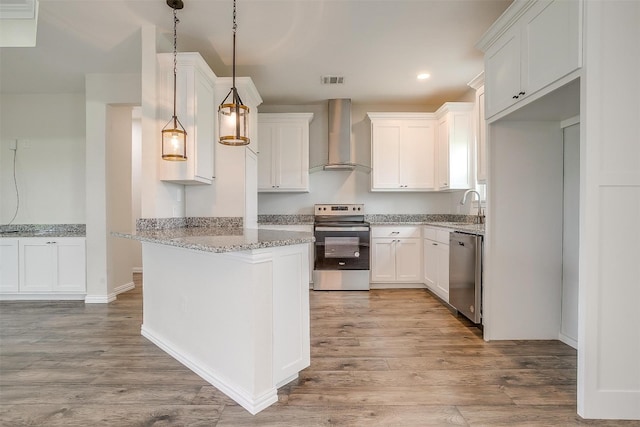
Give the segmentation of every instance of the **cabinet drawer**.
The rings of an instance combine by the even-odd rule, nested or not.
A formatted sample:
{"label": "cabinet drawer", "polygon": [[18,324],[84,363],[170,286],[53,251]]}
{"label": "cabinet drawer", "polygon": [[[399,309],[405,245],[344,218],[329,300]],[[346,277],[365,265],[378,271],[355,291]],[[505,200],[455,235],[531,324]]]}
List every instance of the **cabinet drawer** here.
{"label": "cabinet drawer", "polygon": [[426,227],[426,225],[423,229],[423,237],[430,240],[434,240],[434,242],[437,238],[437,229],[432,227]]}
{"label": "cabinet drawer", "polygon": [[437,235],[436,237],[436,241],[443,244],[449,245],[450,232],[448,229],[442,230],[442,229],[436,231]]}
{"label": "cabinet drawer", "polygon": [[420,226],[373,226],[371,229],[371,238],[402,238],[413,237],[420,238]]}
{"label": "cabinet drawer", "polygon": [[423,229],[423,237],[430,240],[439,242],[440,243],[448,245],[449,243],[449,235],[451,231],[450,229],[445,229],[438,227],[434,227],[424,226]]}

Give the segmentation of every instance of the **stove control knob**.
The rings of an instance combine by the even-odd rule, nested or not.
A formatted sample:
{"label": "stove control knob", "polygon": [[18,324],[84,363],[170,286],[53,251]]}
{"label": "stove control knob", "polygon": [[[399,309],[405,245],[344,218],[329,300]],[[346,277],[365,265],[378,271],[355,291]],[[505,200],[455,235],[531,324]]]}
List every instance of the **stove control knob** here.
{"label": "stove control knob", "polygon": [[360,258],[360,252],[356,251],[355,253],[354,251],[354,257],[358,258],[359,256]]}

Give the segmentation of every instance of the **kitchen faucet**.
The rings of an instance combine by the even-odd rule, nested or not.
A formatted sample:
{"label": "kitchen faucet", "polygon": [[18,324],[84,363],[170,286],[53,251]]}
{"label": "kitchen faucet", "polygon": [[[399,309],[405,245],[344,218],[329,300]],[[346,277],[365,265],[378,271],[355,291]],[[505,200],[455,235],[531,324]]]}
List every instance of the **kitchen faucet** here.
{"label": "kitchen faucet", "polygon": [[484,224],[485,217],[483,214],[481,204],[481,198],[479,192],[475,190],[471,189],[470,189],[466,191],[465,192],[461,201],[460,200],[460,205],[464,205],[466,202],[467,197],[470,193],[474,193],[477,195],[478,201],[478,209],[477,213],[476,222],[478,224]]}

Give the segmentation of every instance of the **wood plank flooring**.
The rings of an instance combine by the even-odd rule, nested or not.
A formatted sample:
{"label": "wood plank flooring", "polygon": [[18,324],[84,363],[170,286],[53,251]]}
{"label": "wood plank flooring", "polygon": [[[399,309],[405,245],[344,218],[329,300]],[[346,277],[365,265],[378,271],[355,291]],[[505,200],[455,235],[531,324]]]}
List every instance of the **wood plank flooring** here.
{"label": "wood plank flooring", "polygon": [[640,422],[582,420],[576,413],[576,351],[557,341],[515,341],[484,343],[479,331],[462,318],[456,318],[425,290],[376,290],[368,292],[311,292],[311,326],[312,348],[311,366],[302,372],[299,379],[279,389],[279,401],[255,417],[139,335],[142,316],[141,275],[135,275],[136,289],[121,295],[110,305],[86,305],[81,302],[0,302],[0,425],[5,426],[269,426],[567,426],[575,425],[640,426]]}

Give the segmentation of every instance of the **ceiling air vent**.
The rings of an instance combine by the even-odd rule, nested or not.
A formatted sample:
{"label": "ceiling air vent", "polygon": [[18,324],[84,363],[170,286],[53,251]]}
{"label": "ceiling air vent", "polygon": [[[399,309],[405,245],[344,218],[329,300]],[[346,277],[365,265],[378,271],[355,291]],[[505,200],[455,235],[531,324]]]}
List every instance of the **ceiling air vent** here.
{"label": "ceiling air vent", "polygon": [[322,84],[343,84],[344,82],[344,77],[342,76],[323,76],[322,79]]}

